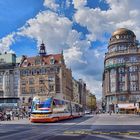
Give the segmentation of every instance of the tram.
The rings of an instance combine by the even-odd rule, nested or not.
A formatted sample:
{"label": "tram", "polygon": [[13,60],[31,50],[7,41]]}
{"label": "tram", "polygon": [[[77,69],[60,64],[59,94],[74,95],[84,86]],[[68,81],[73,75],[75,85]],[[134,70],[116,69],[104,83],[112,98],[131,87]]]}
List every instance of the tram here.
{"label": "tram", "polygon": [[57,98],[50,97],[44,98],[46,99],[39,97],[34,97],[32,103],[31,112],[30,121],[33,122],[56,122],[60,120],[71,119],[71,118],[75,118],[83,116],[83,109],[82,105],[66,100],[57,99]]}

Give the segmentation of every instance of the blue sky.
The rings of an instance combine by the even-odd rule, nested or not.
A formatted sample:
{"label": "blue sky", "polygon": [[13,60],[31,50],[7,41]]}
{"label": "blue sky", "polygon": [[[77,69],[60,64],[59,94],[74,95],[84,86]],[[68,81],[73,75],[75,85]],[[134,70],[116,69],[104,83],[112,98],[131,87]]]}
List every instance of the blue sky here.
{"label": "blue sky", "polygon": [[139,19],[140,13],[139,7],[140,1],[138,0],[95,0],[22,0],[0,0],[0,52],[4,53],[6,51],[14,51],[18,57],[22,55],[32,56],[37,55],[39,45],[43,40],[46,45],[47,53],[59,53],[64,49],[64,55],[67,66],[72,68],[73,74],[76,79],[82,78],[87,83],[87,87],[90,88],[92,93],[97,95],[97,97],[101,97],[102,88],[101,90],[104,55],[107,50],[108,41],[112,33],[118,28],[122,27],[130,29],[134,31],[139,41],[140,35],[139,30],[140,28],[139,23],[140,23]]}
{"label": "blue sky", "polygon": [[1,0],[0,3],[0,24],[1,22],[0,28],[1,32],[0,33],[0,38],[1,38],[14,31],[17,31],[17,29],[24,25],[28,19],[29,19],[36,16],[36,15],[39,11],[44,9],[43,4],[43,0],[36,0],[38,1],[30,0],[26,0],[22,1],[16,0]]}
{"label": "blue sky", "polygon": [[[35,17],[40,11],[49,10],[47,11],[52,10],[48,8],[43,6],[43,4],[44,0],[35,0],[37,1],[31,0],[26,0],[22,1],[16,0],[1,0],[0,3],[0,24],[1,22],[0,29],[0,38],[2,38],[11,33],[14,32],[18,31],[19,28],[25,25],[26,21],[30,19]],[[35,55],[37,52],[36,48],[37,49],[36,45],[37,45],[36,41],[31,39],[27,37],[19,37],[16,41],[16,42],[11,45],[10,48],[14,51],[16,52],[17,56],[24,55],[22,54],[30,55],[28,56]],[[56,3],[61,5],[61,6],[57,11],[57,12],[59,15],[63,15],[70,19],[72,22],[73,18],[72,20],[75,10],[73,4],[71,4],[69,8],[66,8],[66,0],[56,0]],[[86,6],[92,8],[100,7],[103,10],[107,10],[108,8],[108,4],[105,3],[105,1],[92,0],[88,0]],[[81,32],[81,36],[80,39],[85,39],[85,35],[89,33],[89,32],[86,27],[82,26],[79,24],[73,21],[72,29],[77,30],[75,31]],[[100,41],[97,41],[97,47],[99,42]],[[95,44],[93,45],[96,45],[96,41]]]}

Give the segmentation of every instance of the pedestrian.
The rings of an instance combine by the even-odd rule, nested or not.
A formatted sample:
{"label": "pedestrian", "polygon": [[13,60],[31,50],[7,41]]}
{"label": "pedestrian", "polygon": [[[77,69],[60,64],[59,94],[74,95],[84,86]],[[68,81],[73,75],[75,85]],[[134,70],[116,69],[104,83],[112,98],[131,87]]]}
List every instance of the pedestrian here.
{"label": "pedestrian", "polygon": [[2,122],[3,118],[3,114],[4,113],[0,112],[0,119]]}
{"label": "pedestrian", "polygon": [[9,111],[7,111],[6,114],[7,121],[10,121],[11,120],[11,116]]}
{"label": "pedestrian", "polygon": [[15,114],[13,110],[12,113],[12,120],[14,120]]}
{"label": "pedestrian", "polygon": [[4,114],[4,120],[7,120],[7,116],[5,110],[3,114]]}
{"label": "pedestrian", "polygon": [[112,114],[112,110],[110,110],[109,112],[110,116]]}

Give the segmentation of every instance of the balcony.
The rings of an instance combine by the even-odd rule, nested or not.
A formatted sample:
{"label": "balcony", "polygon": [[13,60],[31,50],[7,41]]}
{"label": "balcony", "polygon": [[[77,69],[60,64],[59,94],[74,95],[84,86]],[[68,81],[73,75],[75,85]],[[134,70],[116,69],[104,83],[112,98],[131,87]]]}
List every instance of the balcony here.
{"label": "balcony", "polygon": [[111,58],[109,57],[114,57],[122,55],[135,54],[140,54],[140,49],[133,49],[129,50],[125,50],[121,51],[111,52],[110,53],[108,52],[106,53],[105,58],[106,59]]}
{"label": "balcony", "polygon": [[111,45],[119,43],[134,43],[134,40],[132,39],[120,39],[118,40],[113,40],[109,42],[109,45]]}

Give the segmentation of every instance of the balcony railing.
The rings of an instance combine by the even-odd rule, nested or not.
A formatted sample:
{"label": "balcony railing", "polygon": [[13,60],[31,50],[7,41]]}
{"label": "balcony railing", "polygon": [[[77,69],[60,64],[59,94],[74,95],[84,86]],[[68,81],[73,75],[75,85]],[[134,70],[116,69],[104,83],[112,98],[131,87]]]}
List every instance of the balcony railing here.
{"label": "balcony railing", "polygon": [[131,50],[125,50],[121,51],[111,52],[110,53],[108,52],[106,53],[105,58],[105,59],[109,58],[113,56],[121,55],[132,54],[140,53],[140,49],[133,49]]}
{"label": "balcony railing", "polygon": [[113,40],[109,42],[109,46],[110,45],[123,42],[135,43],[137,43],[133,41],[135,40],[131,39],[127,40],[129,39],[120,39],[118,40]]}

